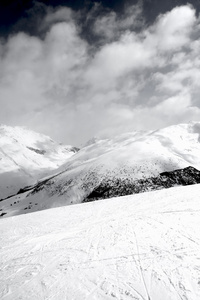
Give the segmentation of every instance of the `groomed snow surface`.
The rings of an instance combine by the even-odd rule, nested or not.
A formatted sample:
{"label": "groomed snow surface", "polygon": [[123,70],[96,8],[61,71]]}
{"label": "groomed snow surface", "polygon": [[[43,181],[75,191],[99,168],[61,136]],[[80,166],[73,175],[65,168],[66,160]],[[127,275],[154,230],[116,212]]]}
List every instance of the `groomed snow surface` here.
{"label": "groomed snow surface", "polygon": [[89,203],[63,207],[8,218],[0,220],[0,250],[1,270],[0,299],[31,299],[66,300],[99,299],[170,300],[200,300],[200,203],[199,199],[200,185],[181,187]]}

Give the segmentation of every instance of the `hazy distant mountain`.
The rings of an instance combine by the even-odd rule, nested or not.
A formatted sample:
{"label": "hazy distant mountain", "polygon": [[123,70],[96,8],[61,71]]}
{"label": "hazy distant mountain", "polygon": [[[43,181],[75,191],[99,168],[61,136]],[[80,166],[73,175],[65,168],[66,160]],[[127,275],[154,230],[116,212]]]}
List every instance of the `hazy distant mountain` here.
{"label": "hazy distant mountain", "polygon": [[[95,139],[93,144],[91,140],[89,145],[80,150],[75,156],[72,156],[62,168],[63,172],[50,179],[46,179],[24,193],[16,196],[0,203],[1,209],[9,215],[23,213],[53,207],[78,203],[91,200],[111,197],[163,188],[183,184],[197,183],[199,179],[199,172],[195,169],[200,169],[200,123],[191,123],[172,126],[157,131],[145,132],[134,132],[121,135],[112,139],[101,140]],[[185,169],[174,173],[163,176],[162,172],[169,172],[181,169]],[[101,196],[94,194],[98,191],[103,192]],[[185,177],[190,178],[185,181]]]}
{"label": "hazy distant mountain", "polygon": [[26,185],[33,184],[38,179],[45,176],[67,161],[67,159],[77,152],[77,150],[71,146],[67,146],[59,144],[54,141],[49,137],[20,127],[12,127],[1,125],[0,128],[0,199],[4,198],[13,194]]}

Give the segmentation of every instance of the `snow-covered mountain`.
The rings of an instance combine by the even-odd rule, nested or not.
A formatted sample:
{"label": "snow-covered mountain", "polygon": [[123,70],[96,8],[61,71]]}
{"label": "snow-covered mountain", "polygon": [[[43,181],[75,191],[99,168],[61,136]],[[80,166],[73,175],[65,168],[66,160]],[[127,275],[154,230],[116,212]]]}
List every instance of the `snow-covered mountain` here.
{"label": "snow-covered mountain", "polygon": [[94,299],[103,300],[107,299],[138,300],[200,300],[200,232],[199,228],[200,216],[200,185],[186,187],[178,187],[160,191],[152,192],[77,205],[47,210],[0,220],[0,237],[1,241],[0,254],[0,298],[6,300],[29,300],[38,299],[67,300]]}
{"label": "snow-covered mountain", "polygon": [[26,185],[33,184],[36,180],[49,174],[53,170],[54,170],[66,162],[77,150],[71,146],[67,146],[59,144],[54,141],[49,137],[21,127],[12,127],[1,125],[0,128],[0,199],[7,197],[18,192],[18,190]]}
{"label": "snow-covered mountain", "polygon": [[[200,123],[196,123],[182,124],[165,128],[160,130],[148,132],[134,132],[121,135],[112,139],[99,140],[95,139],[68,160],[66,164],[61,168],[62,172],[49,179],[42,180],[35,186],[23,193],[4,201],[0,202],[0,207],[5,216],[30,212],[47,208],[66,205],[88,201],[93,193],[103,186],[111,192],[104,195],[103,198],[119,195],[124,195],[124,193],[118,194],[112,191],[119,190],[119,183],[123,188],[126,184],[129,188],[140,185],[142,188],[137,192],[151,190],[157,188],[168,187],[186,182],[183,177],[188,176],[192,177],[187,181],[199,182],[200,158]],[[179,179],[171,181],[172,173],[167,180],[166,177],[160,174],[164,172],[170,172],[179,169],[185,169],[179,173]],[[127,195],[135,192],[133,187]],[[160,184],[166,180],[166,184]],[[144,182],[148,183],[144,188]],[[188,169],[189,166],[193,167]]]}

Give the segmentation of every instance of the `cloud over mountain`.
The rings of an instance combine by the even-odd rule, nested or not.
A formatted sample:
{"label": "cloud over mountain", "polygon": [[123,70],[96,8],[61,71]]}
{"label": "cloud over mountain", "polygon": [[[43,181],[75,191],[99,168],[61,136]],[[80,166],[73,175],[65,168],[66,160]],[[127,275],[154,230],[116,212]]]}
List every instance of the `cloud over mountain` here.
{"label": "cloud over mountain", "polygon": [[[190,5],[176,7],[169,12],[159,16],[153,25],[146,25],[142,10],[142,5],[127,7],[123,14],[119,15],[115,12],[110,11],[96,16],[91,29],[91,42],[84,37],[79,20],[81,15],[64,6],[56,9],[48,8],[38,30],[42,31],[42,37],[32,36],[22,32],[12,35],[6,40],[0,40],[0,102],[1,106],[0,115],[2,122],[12,125],[26,125],[31,128],[51,135],[69,143],[79,144],[96,134],[103,136],[135,129],[155,128],[191,120],[198,120],[200,116],[200,110],[198,98],[198,85],[200,78],[200,61],[199,56],[200,46],[199,29],[200,25],[199,18],[195,13],[195,9]],[[93,19],[91,14],[88,18]]]}

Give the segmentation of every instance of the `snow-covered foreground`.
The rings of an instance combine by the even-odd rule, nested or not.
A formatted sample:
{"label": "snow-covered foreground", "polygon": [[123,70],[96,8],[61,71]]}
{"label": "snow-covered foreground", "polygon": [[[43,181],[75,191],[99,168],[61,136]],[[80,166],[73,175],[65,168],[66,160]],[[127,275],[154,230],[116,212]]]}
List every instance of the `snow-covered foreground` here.
{"label": "snow-covered foreground", "polygon": [[200,185],[181,187],[112,199],[84,204],[56,208],[0,220],[0,258],[1,262],[0,299],[59,299],[77,299],[114,299],[167,300],[196,300],[200,299],[200,203],[199,199]]}

